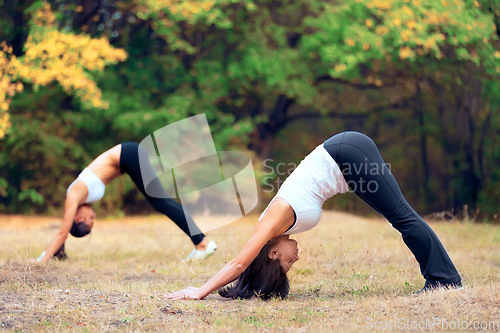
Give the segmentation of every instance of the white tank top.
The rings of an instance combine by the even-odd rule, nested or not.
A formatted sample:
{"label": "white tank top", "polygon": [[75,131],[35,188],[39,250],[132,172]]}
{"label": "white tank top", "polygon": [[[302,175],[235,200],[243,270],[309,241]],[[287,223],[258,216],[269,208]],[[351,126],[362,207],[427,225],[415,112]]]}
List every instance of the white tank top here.
{"label": "white tank top", "polygon": [[87,187],[88,191],[88,195],[87,199],[84,203],[92,203],[97,201],[101,199],[105,192],[105,185],[98,176],[94,175],[96,174],[88,168],[85,168],[71,184],[67,190],[67,195],[71,188],[77,180],[82,180]]}
{"label": "white tank top", "polygon": [[[284,235],[294,234],[306,231],[316,226],[320,219],[323,205],[325,201],[338,193],[344,193],[348,191],[348,186],[337,164],[324,147],[323,143],[314,149],[310,154],[306,156],[288,178],[284,181],[273,200],[278,197],[283,199],[291,206],[295,213],[296,219],[293,225]],[[259,218],[260,221],[269,207],[269,205]]]}

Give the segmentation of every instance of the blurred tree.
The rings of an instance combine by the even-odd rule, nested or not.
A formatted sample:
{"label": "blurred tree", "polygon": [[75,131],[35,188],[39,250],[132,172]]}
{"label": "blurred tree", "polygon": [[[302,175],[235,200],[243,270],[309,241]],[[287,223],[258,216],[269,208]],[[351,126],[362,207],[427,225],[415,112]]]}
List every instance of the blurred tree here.
{"label": "blurred tree", "polygon": [[[71,147],[71,141],[65,141],[68,116],[58,108],[65,106],[76,109],[81,108],[104,109],[109,106],[101,97],[101,90],[97,87],[92,74],[103,70],[106,65],[125,60],[127,54],[122,50],[111,47],[105,38],[94,39],[85,35],[77,35],[67,31],[61,31],[57,18],[47,1],[35,1],[28,7],[24,4],[16,5],[11,3],[6,6],[11,16],[3,12],[0,16],[0,24],[9,27],[6,31],[14,31],[13,36],[19,40],[6,38],[12,46],[7,46],[6,41],[0,56],[0,73],[1,91],[0,98],[2,110],[0,114],[0,139],[10,125],[9,116],[6,112],[13,96],[23,90],[22,80],[29,88],[22,97],[13,101],[23,112],[16,114],[19,109],[14,107],[13,117],[16,121],[12,135],[3,142],[0,157],[0,184],[1,204],[5,203],[8,211],[19,211],[33,205],[60,203],[64,198],[55,201],[51,194],[56,186],[62,186],[53,180],[67,161],[62,160],[68,150],[74,150],[69,155],[73,157],[81,154],[76,147]],[[29,18],[24,24],[29,26],[27,36],[24,29],[8,26],[19,21],[18,17]],[[73,94],[82,105],[71,105],[66,99]],[[46,99],[52,97],[52,90],[59,99],[59,103]],[[30,93],[33,98],[26,100]],[[72,165],[71,159],[68,164]]]}
{"label": "blurred tree", "polygon": [[[294,1],[258,0],[162,0],[99,1],[95,0],[51,0],[57,27],[53,41],[68,33],[74,41],[107,40],[128,52],[127,60],[85,77],[96,83],[88,94],[75,99],[71,96],[81,89],[56,78],[63,90],[47,79],[36,92],[30,84],[11,103],[12,125],[17,130],[1,149],[0,168],[7,159],[7,142],[16,147],[25,147],[30,143],[19,138],[20,128],[35,128],[49,119],[53,125],[43,129],[38,135],[61,139],[62,150],[50,152],[72,164],[78,165],[120,138],[137,140],[168,123],[202,112],[207,113],[219,150],[228,147],[250,147],[261,160],[274,155],[273,143],[279,132],[292,123],[334,117],[336,130],[347,129],[363,130],[373,136],[394,160],[394,164],[407,171],[403,180],[417,187],[416,192],[425,194],[423,206],[438,209],[491,202],[481,191],[495,192],[485,180],[496,176],[495,165],[500,155],[494,148],[499,142],[491,135],[499,130],[496,115],[500,69],[498,3],[491,0],[417,0]],[[30,45],[25,22],[33,19],[33,11],[20,4],[9,6],[9,13],[0,13],[0,23],[21,22],[14,39],[3,37],[13,48],[13,54],[25,67],[44,62],[44,43],[38,38],[39,50],[29,61],[18,45]],[[35,183],[42,178],[38,171],[23,177],[26,189],[41,188]],[[0,176],[0,192],[17,183]],[[100,112],[91,95],[110,106],[105,112]],[[89,64],[79,63],[84,75],[88,74]],[[30,111],[36,105],[46,110],[40,112]],[[66,47],[76,51],[75,45],[68,43]],[[78,51],[70,54],[86,55],[83,51]],[[112,61],[123,60],[116,54]],[[17,200],[10,194],[8,202]],[[72,150],[86,152],[75,155]],[[64,185],[58,180],[59,191]]]}

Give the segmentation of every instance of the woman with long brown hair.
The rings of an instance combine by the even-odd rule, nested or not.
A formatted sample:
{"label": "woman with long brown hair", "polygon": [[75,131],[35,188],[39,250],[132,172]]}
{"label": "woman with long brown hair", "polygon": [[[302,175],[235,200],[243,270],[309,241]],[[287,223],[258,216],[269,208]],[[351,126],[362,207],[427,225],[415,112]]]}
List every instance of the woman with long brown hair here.
{"label": "woman with long brown hair", "polygon": [[[446,251],[437,236],[425,221],[417,214],[404,198],[396,181],[380,154],[374,142],[366,135],[356,132],[346,132],[335,135],[321,144],[307,156],[281,186],[277,194],[261,216],[251,236],[237,257],[230,262],[211,279],[200,288],[188,288],[168,295],[168,299],[201,299],[218,289],[221,296],[232,298],[247,298],[257,296],[267,299],[273,297],[286,298],[289,288],[286,274],[298,259],[297,241],[288,238],[290,234],[307,231],[317,225],[321,216],[322,206],[325,201],[336,194],[351,190],[378,212],[382,214],[402,235],[403,240],[414,255],[420,266],[421,273],[425,279],[424,291],[436,288],[461,288],[461,278]],[[226,286],[235,280],[235,284]]]}

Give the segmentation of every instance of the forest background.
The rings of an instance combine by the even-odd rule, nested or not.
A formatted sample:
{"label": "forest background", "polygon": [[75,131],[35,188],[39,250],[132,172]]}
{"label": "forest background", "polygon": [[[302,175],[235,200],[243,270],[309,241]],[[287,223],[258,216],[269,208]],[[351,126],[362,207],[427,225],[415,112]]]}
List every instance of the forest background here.
{"label": "forest background", "polygon": [[[500,177],[500,2],[493,0],[330,0],[323,1],[230,0],[26,1],[0,0],[0,213],[52,214],[61,212],[67,187],[84,167],[100,153],[122,141],[138,141],[167,124],[200,113],[206,113],[218,150],[240,150],[251,152],[261,188],[261,202],[268,202],[277,186],[308,152],[333,134],[347,130],[361,131],[374,139],[397,179],[407,200],[422,214],[447,211],[459,218],[480,221],[499,221]],[[146,212],[150,209],[128,178],[110,184],[99,206],[101,212],[117,215]],[[326,207],[363,214],[371,210],[354,195],[350,194],[330,200]]]}

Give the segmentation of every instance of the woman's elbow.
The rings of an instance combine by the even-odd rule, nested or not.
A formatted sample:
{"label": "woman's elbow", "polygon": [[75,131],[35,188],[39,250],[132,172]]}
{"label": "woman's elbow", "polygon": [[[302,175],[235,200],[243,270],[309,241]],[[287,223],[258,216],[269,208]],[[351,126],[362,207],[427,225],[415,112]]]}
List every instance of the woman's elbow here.
{"label": "woman's elbow", "polygon": [[235,271],[240,273],[241,274],[249,265],[250,264],[242,260],[240,260],[237,258],[235,259],[233,259],[229,264]]}

